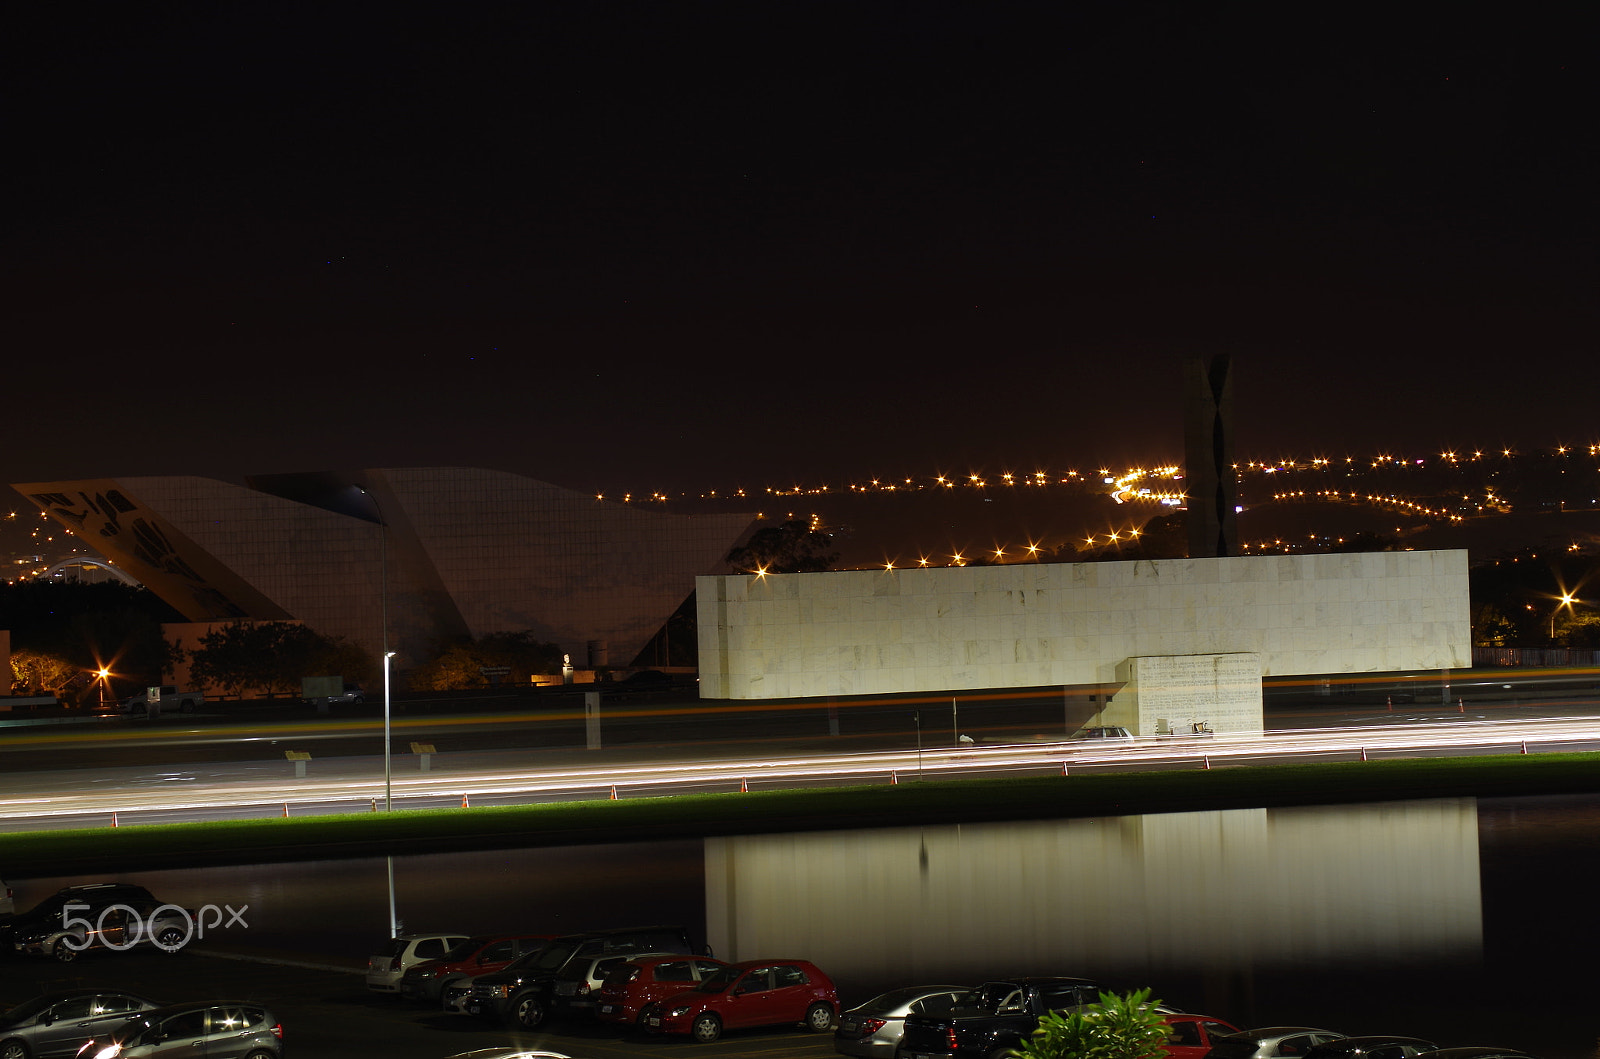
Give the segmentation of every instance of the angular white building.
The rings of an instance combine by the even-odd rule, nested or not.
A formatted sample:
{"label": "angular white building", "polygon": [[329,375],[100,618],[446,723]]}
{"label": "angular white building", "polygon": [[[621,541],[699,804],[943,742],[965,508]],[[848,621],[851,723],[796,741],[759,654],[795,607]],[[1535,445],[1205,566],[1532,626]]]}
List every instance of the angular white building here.
{"label": "angular white building", "polygon": [[142,477],[20,484],[12,487],[197,624],[231,619],[298,620],[326,635],[345,637],[377,656],[385,639],[405,659],[419,660],[441,637],[530,631],[539,639],[561,644],[580,663],[628,665],[695,588],[695,576],[726,569],[722,559],[754,521],[754,514],[672,515],[581,494],[519,475],[477,468],[404,468],[263,476],[237,483],[202,477]]}

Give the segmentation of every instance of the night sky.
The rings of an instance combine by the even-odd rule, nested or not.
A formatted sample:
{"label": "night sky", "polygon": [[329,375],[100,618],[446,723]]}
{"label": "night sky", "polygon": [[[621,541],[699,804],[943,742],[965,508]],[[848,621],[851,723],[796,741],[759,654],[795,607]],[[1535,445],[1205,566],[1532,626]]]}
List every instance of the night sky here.
{"label": "night sky", "polygon": [[829,3],[274,2],[46,5],[10,12],[0,45],[5,102],[7,409],[0,426],[5,482],[169,472],[225,476],[331,468],[459,464],[504,468],[582,489],[672,490],[1182,459],[1182,359],[1225,352],[1235,357],[1237,445],[1241,458],[1596,442],[1596,29],[1593,4]]}

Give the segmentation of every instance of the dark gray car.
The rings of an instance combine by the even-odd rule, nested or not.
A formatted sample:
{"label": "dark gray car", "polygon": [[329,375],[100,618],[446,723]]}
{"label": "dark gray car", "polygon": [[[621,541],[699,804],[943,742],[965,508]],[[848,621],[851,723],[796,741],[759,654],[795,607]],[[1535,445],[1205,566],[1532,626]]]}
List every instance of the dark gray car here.
{"label": "dark gray car", "polygon": [[116,1029],[96,1037],[94,1046],[83,1054],[92,1059],[187,1059],[202,1055],[207,1059],[279,1059],[282,1055],[282,1026],[273,1014],[258,1004],[239,1002],[194,1002],[142,1011]]}
{"label": "dark gray car", "polygon": [[134,994],[112,990],[82,989],[45,994],[0,1013],[0,1059],[49,1059],[75,1056],[85,1040],[120,1026],[134,1013],[159,1007],[158,1003]]}

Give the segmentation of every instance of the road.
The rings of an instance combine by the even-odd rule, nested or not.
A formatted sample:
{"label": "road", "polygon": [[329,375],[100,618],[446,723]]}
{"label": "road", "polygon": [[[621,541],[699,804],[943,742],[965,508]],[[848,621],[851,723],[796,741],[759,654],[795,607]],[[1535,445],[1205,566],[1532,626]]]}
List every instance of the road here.
{"label": "road", "polygon": [[[1553,717],[1521,709],[1490,712],[1440,711],[1343,718],[1351,723],[1209,738],[1143,739],[1124,746],[1044,738],[996,744],[903,746],[891,749],[838,749],[858,741],[813,736],[764,743],[640,744],[590,750],[570,746],[433,753],[427,759],[406,749],[390,757],[387,781],[381,748],[371,755],[326,757],[313,748],[301,778],[279,748],[318,747],[314,736],[334,737],[353,722],[325,722],[260,730],[184,724],[171,727],[32,734],[37,746],[61,752],[63,744],[88,760],[125,760],[130,753],[157,756],[160,748],[237,750],[240,744],[266,740],[255,759],[77,769],[26,770],[30,756],[13,757],[0,807],[0,822],[10,830],[347,812],[383,808],[435,808],[828,785],[891,783],[907,780],[1137,769],[1188,769],[1390,757],[1551,752],[1600,749],[1600,722],[1588,708]],[[485,724],[479,717],[430,721],[430,730],[448,734],[453,725]]]}

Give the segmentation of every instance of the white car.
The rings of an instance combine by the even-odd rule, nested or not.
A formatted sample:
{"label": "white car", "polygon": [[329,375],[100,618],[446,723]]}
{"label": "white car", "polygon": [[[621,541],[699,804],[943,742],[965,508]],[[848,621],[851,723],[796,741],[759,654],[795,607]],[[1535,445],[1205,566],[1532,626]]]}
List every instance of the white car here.
{"label": "white car", "polygon": [[369,957],[366,984],[370,991],[398,994],[401,979],[408,968],[424,961],[439,958],[456,945],[469,939],[465,934],[434,933],[430,934],[404,934],[389,940],[384,950]]}

